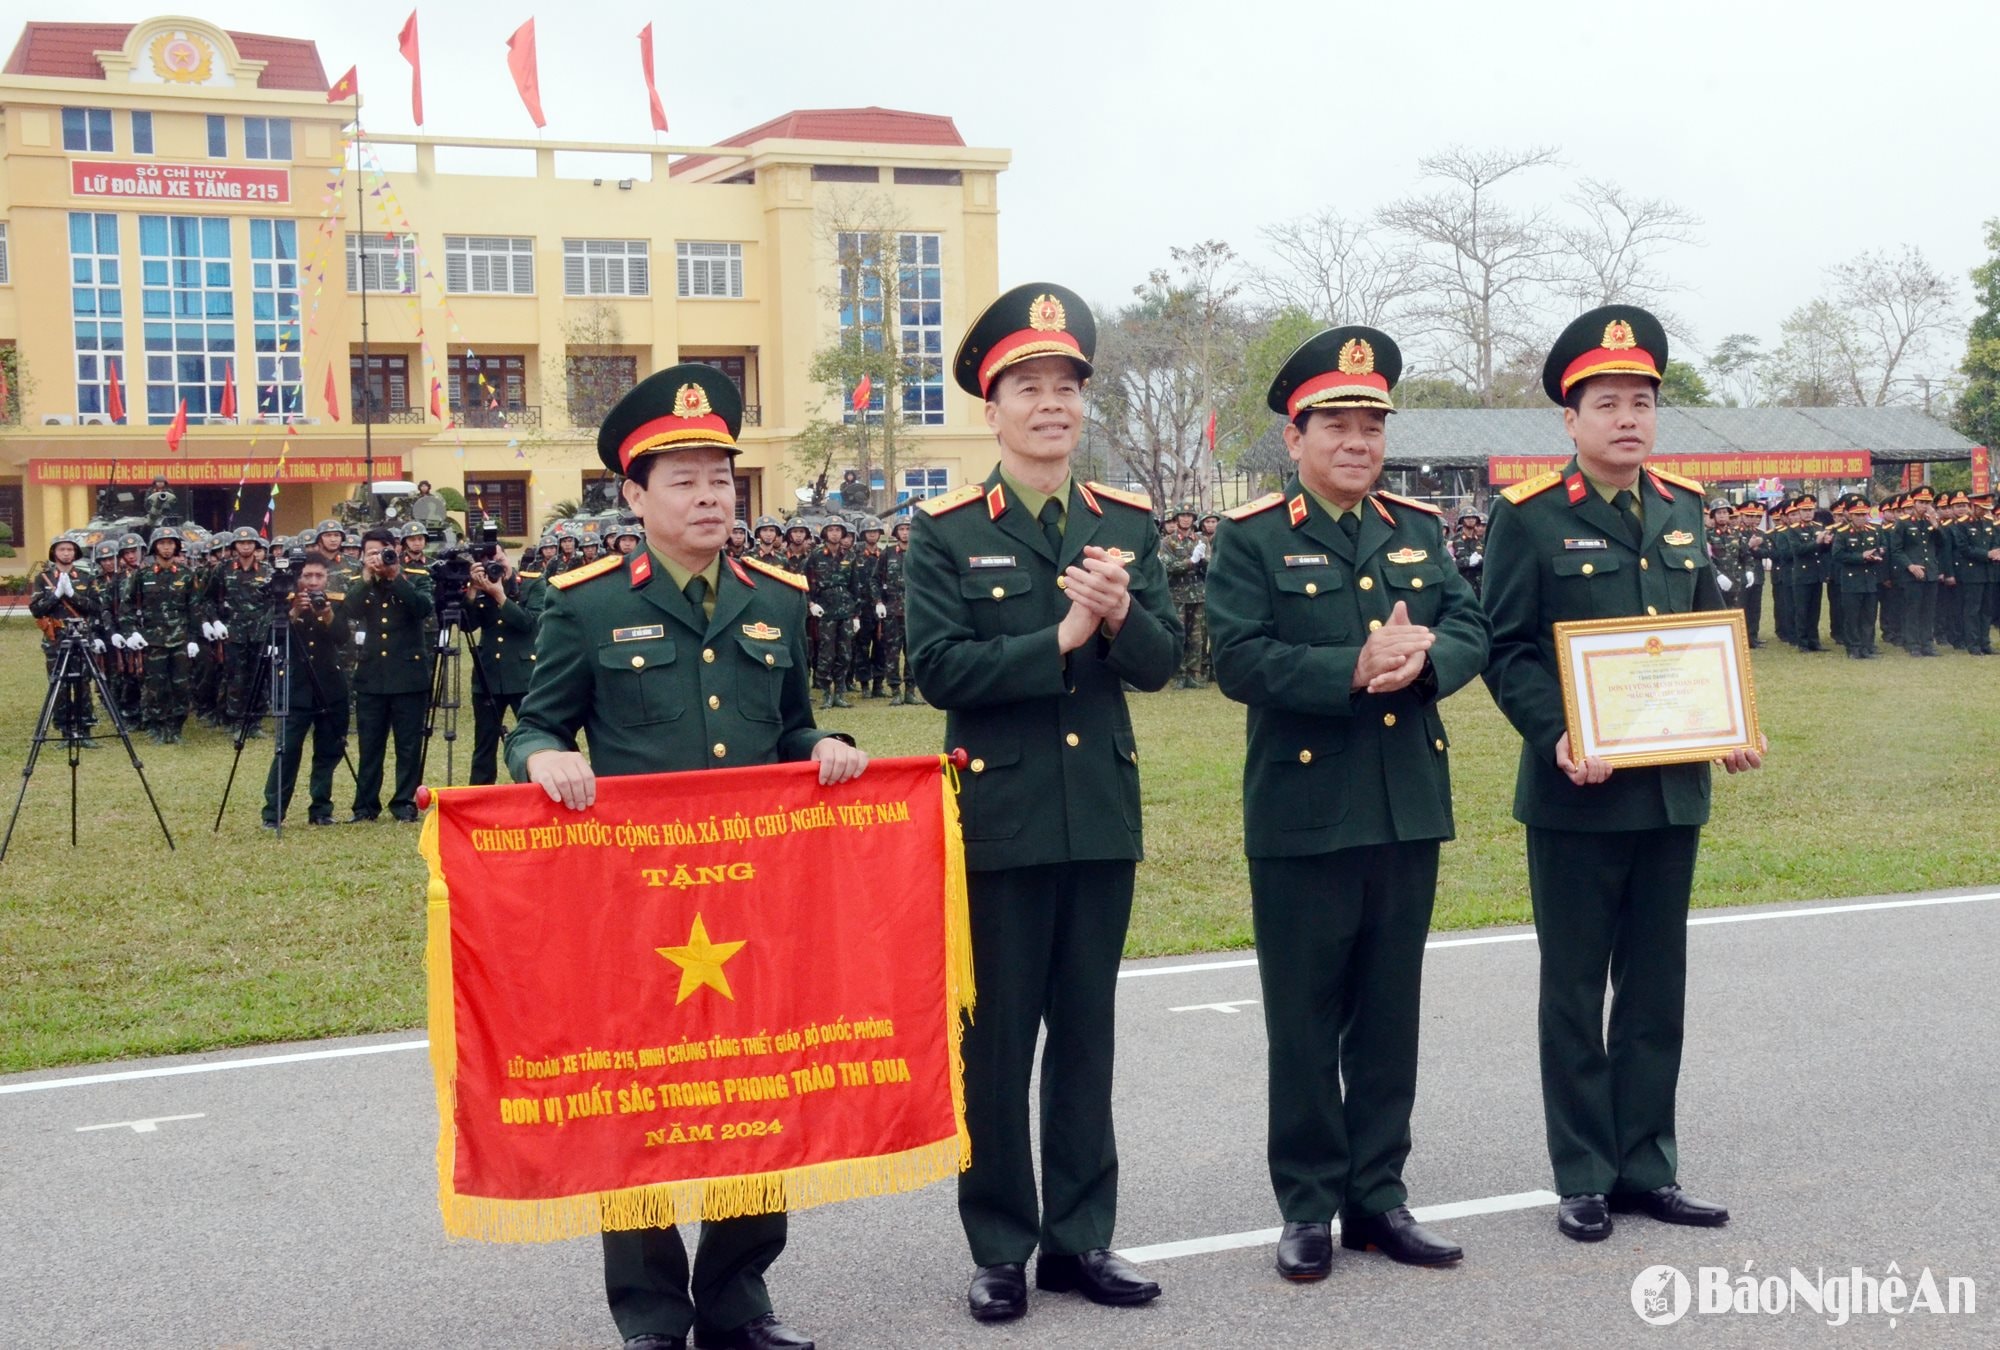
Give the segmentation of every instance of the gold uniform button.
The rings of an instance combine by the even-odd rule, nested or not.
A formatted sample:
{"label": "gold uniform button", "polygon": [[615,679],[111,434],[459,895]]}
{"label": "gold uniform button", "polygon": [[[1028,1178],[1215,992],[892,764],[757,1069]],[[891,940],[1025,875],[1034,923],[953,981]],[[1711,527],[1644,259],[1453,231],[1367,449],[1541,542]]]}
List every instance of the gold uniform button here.
{"label": "gold uniform button", "polygon": [[985,766],[985,761],[981,758],[973,758],[970,763],[970,768],[973,773],[983,773]]}
{"label": "gold uniform button", "polygon": [[1649,570],[1649,560],[1642,557],[1639,563],[1641,570]]}
{"label": "gold uniform button", "polygon": [[630,664],[635,668],[642,668],[645,664],[645,658],[641,655],[634,655],[630,660]]}
{"label": "gold uniform button", "polygon": [[1413,589],[1422,589],[1424,583],[1421,577],[1412,578],[1411,584]]}
{"label": "gold uniform button", "polygon": [[725,757],[728,749],[724,743],[718,742],[712,748],[713,756],[719,759]]}
{"label": "gold uniform button", "polygon": [[1446,749],[1446,744],[1444,740],[1440,738],[1434,741],[1434,747],[1438,752],[1442,752]]}
{"label": "gold uniform button", "polygon": [[766,653],[764,658],[766,662],[767,666],[774,666],[775,662],[774,654]]}
{"label": "gold uniform button", "polygon": [[1004,598],[1006,593],[1005,588],[1001,586],[994,586],[991,591],[991,597],[996,600]]}
{"label": "gold uniform button", "polygon": [[1068,746],[1075,747],[1079,745],[1080,739],[1076,733],[1072,732],[1065,735],[1065,741]]}
{"label": "gold uniform button", "polygon": [[1696,565],[1692,558],[1684,559],[1684,568],[1687,570],[1693,570]]}
{"label": "gold uniform button", "polygon": [[716,659],[714,650],[711,648],[705,648],[702,653],[702,658],[705,663],[713,663]]}
{"label": "gold uniform button", "polygon": [[711,694],[707,701],[708,705],[711,710],[718,710],[722,704],[719,696]]}
{"label": "gold uniform button", "polygon": [[1646,608],[1646,613],[1650,616],[1657,616],[1658,611],[1655,606],[1649,604]]}
{"label": "gold uniform button", "polygon": [[1373,578],[1368,576],[1364,576],[1359,579],[1357,584],[1360,589],[1365,591],[1373,588],[1374,582]]}
{"label": "gold uniform button", "polygon": [[1584,563],[1580,570],[1582,574],[1587,576],[1594,574],[1594,564],[1588,563]]}
{"label": "gold uniform button", "polygon": [[1386,727],[1395,727],[1397,720],[1396,715],[1392,713],[1386,713],[1383,717],[1383,725]]}
{"label": "gold uniform button", "polygon": [[1312,752],[1308,749],[1299,751],[1298,759],[1301,764],[1310,764],[1313,757]]}
{"label": "gold uniform button", "polygon": [[1371,619],[1367,625],[1370,632],[1378,630],[1383,626],[1383,621],[1379,619]]}
{"label": "gold uniform button", "polygon": [[1059,590],[1066,590],[1068,583],[1066,575],[1058,577],[1056,583]]}
{"label": "gold uniform button", "polygon": [[1308,582],[1304,588],[1304,592],[1309,596],[1316,594],[1318,589],[1316,583]]}

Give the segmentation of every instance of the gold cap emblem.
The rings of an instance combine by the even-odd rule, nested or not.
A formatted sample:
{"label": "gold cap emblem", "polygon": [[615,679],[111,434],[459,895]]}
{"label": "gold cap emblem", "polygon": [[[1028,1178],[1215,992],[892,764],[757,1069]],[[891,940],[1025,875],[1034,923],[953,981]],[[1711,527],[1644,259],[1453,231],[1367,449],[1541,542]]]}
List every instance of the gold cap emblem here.
{"label": "gold cap emblem", "polygon": [[1375,369],[1374,355],[1371,344],[1362,339],[1354,338],[1347,341],[1340,350],[1338,361],[1339,373],[1352,376],[1372,374]]}
{"label": "gold cap emblem", "polygon": [[707,393],[700,385],[690,382],[681,386],[676,393],[674,415],[685,418],[693,418],[714,415]]}
{"label": "gold cap emblem", "polygon": [[1615,319],[1605,326],[1601,347],[1608,350],[1620,350],[1631,349],[1637,346],[1636,337],[1629,323],[1622,319]]}
{"label": "gold cap emblem", "polygon": [[1061,302],[1052,295],[1044,294],[1037,297],[1031,304],[1028,320],[1029,327],[1035,331],[1054,332],[1066,331],[1066,312]]}

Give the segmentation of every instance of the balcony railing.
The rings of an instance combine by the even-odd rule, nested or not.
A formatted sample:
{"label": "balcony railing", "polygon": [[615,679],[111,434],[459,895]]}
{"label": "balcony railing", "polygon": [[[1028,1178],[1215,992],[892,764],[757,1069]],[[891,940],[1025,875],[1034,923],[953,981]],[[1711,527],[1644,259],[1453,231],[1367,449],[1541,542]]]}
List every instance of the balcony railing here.
{"label": "balcony railing", "polygon": [[378,408],[355,408],[354,422],[375,425],[423,425],[427,417],[421,408]]}
{"label": "balcony railing", "polygon": [[743,410],[742,425],[747,426],[761,426],[761,405],[755,404],[745,404]]}
{"label": "balcony railing", "polygon": [[540,405],[525,405],[513,408],[485,406],[463,406],[452,410],[452,417],[460,427],[470,429],[540,428],[542,424]]}

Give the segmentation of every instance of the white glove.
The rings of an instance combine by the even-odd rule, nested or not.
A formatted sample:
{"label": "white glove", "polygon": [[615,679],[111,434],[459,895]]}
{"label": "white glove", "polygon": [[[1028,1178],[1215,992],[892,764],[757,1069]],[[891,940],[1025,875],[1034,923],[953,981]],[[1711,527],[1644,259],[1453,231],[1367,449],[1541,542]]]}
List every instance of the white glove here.
{"label": "white glove", "polygon": [[136,634],[127,639],[127,648],[134,651],[143,651],[149,646],[148,642],[142,635]]}
{"label": "white glove", "polygon": [[205,639],[214,640],[214,624],[209,621],[203,621],[200,626],[201,631]]}
{"label": "white glove", "polygon": [[1476,550],[1469,555],[1467,562],[1467,566],[1479,566],[1483,561],[1483,553]]}
{"label": "white glove", "polygon": [[1734,583],[1727,575],[1718,573],[1716,579],[1719,590],[1726,595],[1734,589]]}
{"label": "white glove", "polygon": [[851,633],[859,633],[861,626],[861,621],[858,616],[850,619],[850,629]]}
{"label": "white glove", "polygon": [[1756,571],[1752,570],[1745,573],[1743,583],[1746,588],[1753,588],[1758,584]]}
{"label": "white glove", "polygon": [[818,618],[824,617],[825,612],[823,606],[815,602],[809,603],[809,612],[811,617]]}
{"label": "white glove", "polygon": [[1189,561],[1193,564],[1198,564],[1205,560],[1206,554],[1206,540],[1198,541],[1191,553]]}
{"label": "white glove", "polygon": [[93,639],[92,646],[93,653],[102,654],[105,650],[105,642],[101,638]]}
{"label": "white glove", "polygon": [[128,646],[125,638],[122,634],[114,633],[111,638],[112,645],[119,650],[123,650]]}
{"label": "white glove", "polygon": [[367,640],[367,634],[365,630],[357,628],[353,634],[354,644],[358,647],[365,647]]}
{"label": "white glove", "polygon": [[875,606],[875,615],[878,620],[886,618],[887,611],[884,603],[878,602]]}
{"label": "white glove", "polygon": [[58,572],[52,590],[57,597],[74,597],[74,590],[70,574],[66,572]]}
{"label": "white glove", "polygon": [[186,654],[191,659],[198,657],[200,653],[200,646],[198,642],[191,641],[186,644]]}
{"label": "white glove", "polygon": [[219,621],[214,624],[215,632],[215,639],[219,641],[227,640],[230,635],[227,625]]}

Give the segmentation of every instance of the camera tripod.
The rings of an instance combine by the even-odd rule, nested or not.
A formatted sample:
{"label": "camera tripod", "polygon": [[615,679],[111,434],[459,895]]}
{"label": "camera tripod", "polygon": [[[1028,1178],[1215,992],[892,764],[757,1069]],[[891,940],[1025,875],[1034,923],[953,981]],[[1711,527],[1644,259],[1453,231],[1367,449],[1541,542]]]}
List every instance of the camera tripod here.
{"label": "camera tripod", "polygon": [[[4,838],[0,838],[0,860],[4,862],[41,749],[51,741],[63,742],[70,772],[70,842],[73,848],[78,841],[77,782],[82,749],[87,733],[91,691],[94,687],[129,758],[171,852],[175,845],[147,779],[120,711],[91,649],[87,629],[80,619],[64,621],[53,662],[49,685],[31,741],[19,792]],[[50,732],[60,711],[62,730]]]}
{"label": "camera tripod", "polygon": [[[211,832],[219,832],[246,741],[267,712],[274,722],[273,763],[279,767],[281,781],[277,833],[282,839],[284,798],[282,772],[289,737],[294,657],[290,647],[291,619],[288,601],[278,605],[267,622],[264,649],[244,698],[242,713],[233,737],[234,757]],[[315,709],[325,703],[324,694],[309,660],[302,662],[311,685]],[[356,776],[343,739],[341,756],[352,780]]]}
{"label": "camera tripod", "polygon": [[454,782],[453,752],[458,735],[458,713],[463,705],[460,697],[461,649],[470,650],[476,678],[482,687],[490,688],[477,640],[463,634],[463,598],[460,594],[437,605],[438,631],[432,655],[434,671],[431,694],[427,703],[419,761],[419,782],[427,763],[433,734],[442,712],[447,786]]}

